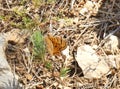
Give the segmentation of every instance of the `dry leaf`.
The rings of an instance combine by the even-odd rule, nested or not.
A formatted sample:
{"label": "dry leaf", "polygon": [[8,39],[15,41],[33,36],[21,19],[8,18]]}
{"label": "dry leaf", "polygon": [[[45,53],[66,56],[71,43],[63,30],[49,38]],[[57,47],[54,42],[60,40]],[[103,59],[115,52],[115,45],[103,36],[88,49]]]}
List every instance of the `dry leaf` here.
{"label": "dry leaf", "polygon": [[55,70],[52,74],[52,76],[57,77],[61,76],[60,75],[60,72],[55,72]]}
{"label": "dry leaf", "polygon": [[65,39],[59,36],[54,36],[50,34],[49,34],[45,36],[45,40],[47,49],[49,53],[49,54],[53,56],[54,55],[59,55],[57,56],[61,55],[61,51],[65,49],[67,47],[67,43]]}
{"label": "dry leaf", "polygon": [[37,84],[36,89],[44,89],[43,85],[38,85]]}
{"label": "dry leaf", "polygon": [[30,74],[25,74],[25,76],[27,80],[31,80],[33,76]]}

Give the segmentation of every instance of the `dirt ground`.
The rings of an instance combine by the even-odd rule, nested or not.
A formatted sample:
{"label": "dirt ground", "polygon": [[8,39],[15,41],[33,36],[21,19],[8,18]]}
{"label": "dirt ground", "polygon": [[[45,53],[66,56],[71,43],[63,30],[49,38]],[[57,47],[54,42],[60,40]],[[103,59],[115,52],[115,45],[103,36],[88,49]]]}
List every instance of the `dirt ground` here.
{"label": "dirt ground", "polygon": [[[3,33],[9,32],[14,29],[20,29],[19,35],[24,41],[15,40],[9,40],[6,50],[6,56],[10,65],[12,69],[19,77],[19,82],[23,85],[23,89],[120,89],[120,77],[119,68],[111,68],[111,74],[105,75],[99,79],[93,79],[95,78],[88,79],[84,78],[84,74],[83,74],[82,70],[76,61],[75,57],[77,52],[77,48],[81,45],[85,45],[86,44],[92,46],[97,45],[101,46],[96,51],[97,54],[102,55],[119,55],[119,48],[114,50],[109,50],[105,51],[104,43],[102,43],[106,36],[112,33],[116,29],[120,27],[120,0],[74,0],[59,0],[57,1],[53,0],[26,0],[0,0],[0,32]],[[40,59],[33,56],[33,44],[31,40],[31,35],[37,30],[42,31],[43,37],[47,34],[51,33],[55,36],[60,36],[66,39],[67,45],[69,52],[69,62],[65,65],[66,57],[62,56],[52,56],[48,52],[46,47],[45,55],[44,59]],[[120,29],[113,34],[119,38],[120,38]],[[74,2],[72,5],[72,1]]]}

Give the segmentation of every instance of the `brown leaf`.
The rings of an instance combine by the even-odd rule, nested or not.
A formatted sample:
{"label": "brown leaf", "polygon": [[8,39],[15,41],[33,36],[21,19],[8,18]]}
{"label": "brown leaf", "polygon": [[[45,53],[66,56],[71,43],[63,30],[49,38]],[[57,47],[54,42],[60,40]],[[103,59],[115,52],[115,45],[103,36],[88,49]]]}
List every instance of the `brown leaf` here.
{"label": "brown leaf", "polygon": [[60,73],[59,72],[55,72],[55,70],[52,74],[52,76],[57,77],[61,76],[60,75]]}
{"label": "brown leaf", "polygon": [[28,79],[26,80],[31,80],[33,76],[30,74],[25,74],[25,77]]}
{"label": "brown leaf", "polygon": [[42,85],[38,85],[37,84],[36,89],[44,89]]}

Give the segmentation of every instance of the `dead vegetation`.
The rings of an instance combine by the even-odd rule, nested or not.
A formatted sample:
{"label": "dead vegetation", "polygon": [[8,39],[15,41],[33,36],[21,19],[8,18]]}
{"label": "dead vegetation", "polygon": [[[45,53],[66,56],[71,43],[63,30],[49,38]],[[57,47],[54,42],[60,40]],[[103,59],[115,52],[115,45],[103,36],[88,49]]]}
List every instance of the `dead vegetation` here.
{"label": "dead vegetation", "polygon": [[[19,76],[19,80],[22,85],[22,89],[120,89],[120,75],[119,71],[120,67],[119,54],[120,54],[119,50],[120,46],[120,10],[119,12],[120,6],[120,1],[118,0],[73,0],[33,0],[0,0],[0,32],[3,33],[11,32],[14,33],[11,37],[7,36],[8,40],[6,51],[6,55],[9,63],[13,71]],[[80,66],[76,60],[77,49],[81,46],[88,45],[94,49],[96,54],[100,56],[104,56],[110,60],[114,59],[116,63],[114,67],[110,65],[109,73],[104,74],[99,78],[88,78],[90,79],[84,77],[84,73]],[[34,45],[32,39],[31,41],[33,35],[36,30],[40,31],[44,38],[45,34],[51,33],[56,36],[61,36],[67,40],[67,48],[64,54],[64,51],[62,56],[57,56],[51,57],[47,51],[47,50],[42,47],[41,51],[38,46],[38,53],[44,57],[38,56],[34,56]],[[16,28],[20,30],[19,32],[12,30]],[[43,43],[37,46],[45,45],[44,41]],[[36,37],[35,39],[37,39],[37,35]]]}

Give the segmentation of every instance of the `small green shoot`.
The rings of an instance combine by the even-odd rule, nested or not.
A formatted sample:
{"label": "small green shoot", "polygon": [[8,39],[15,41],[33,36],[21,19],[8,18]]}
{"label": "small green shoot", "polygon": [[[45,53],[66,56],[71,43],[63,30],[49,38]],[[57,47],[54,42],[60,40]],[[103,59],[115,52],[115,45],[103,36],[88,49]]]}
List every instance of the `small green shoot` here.
{"label": "small green shoot", "polygon": [[53,69],[52,68],[52,64],[51,61],[45,61],[45,67],[49,70]]}
{"label": "small green shoot", "polygon": [[43,36],[40,31],[35,31],[32,36],[32,41],[34,49],[34,53],[33,51],[34,56],[40,59],[44,59],[45,53],[45,47],[44,40]]}
{"label": "small green shoot", "polygon": [[55,3],[56,0],[47,0],[48,5],[49,4],[51,4]]}
{"label": "small green shoot", "polygon": [[4,19],[4,16],[0,15],[0,20]]}
{"label": "small green shoot", "polygon": [[67,76],[67,74],[70,70],[67,68],[61,68],[60,72],[60,76],[63,77]]}
{"label": "small green shoot", "polygon": [[33,29],[35,26],[36,25],[38,24],[34,24],[36,23],[31,19],[27,17],[24,17],[22,18],[25,28],[29,29]]}
{"label": "small green shoot", "polygon": [[37,8],[42,5],[44,5],[44,2],[46,1],[42,0],[32,0],[33,5]]}

